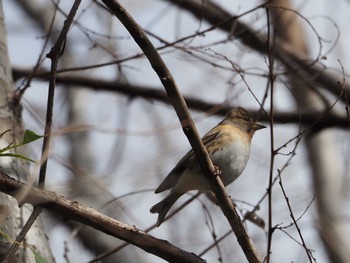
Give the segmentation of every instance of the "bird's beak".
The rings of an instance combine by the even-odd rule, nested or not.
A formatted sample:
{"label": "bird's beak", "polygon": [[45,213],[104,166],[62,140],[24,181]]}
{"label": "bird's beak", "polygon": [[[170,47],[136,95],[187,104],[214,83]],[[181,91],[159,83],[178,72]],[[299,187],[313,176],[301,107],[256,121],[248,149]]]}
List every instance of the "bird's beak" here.
{"label": "bird's beak", "polygon": [[267,127],[261,124],[262,123],[255,122],[253,125],[254,130],[259,130]]}

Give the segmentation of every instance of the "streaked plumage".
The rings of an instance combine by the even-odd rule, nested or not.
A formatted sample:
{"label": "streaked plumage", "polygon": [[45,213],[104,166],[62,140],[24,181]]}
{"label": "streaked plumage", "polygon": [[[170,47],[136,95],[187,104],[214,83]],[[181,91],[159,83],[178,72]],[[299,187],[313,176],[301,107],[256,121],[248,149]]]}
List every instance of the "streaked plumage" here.
{"label": "streaked plumage", "polygon": [[[202,139],[205,146],[214,165],[218,166],[221,172],[220,176],[225,186],[233,182],[242,172],[245,167],[249,157],[251,139],[255,131],[266,127],[257,122],[245,109],[239,107],[228,112],[223,120],[206,134]],[[157,224],[159,226],[169,210],[176,201],[180,197],[187,192],[193,190],[199,190],[206,191],[211,190],[210,186],[203,174],[192,149],[182,158],[154,192],[157,193],[170,189],[172,189],[165,198],[150,209],[151,213],[159,213]]]}

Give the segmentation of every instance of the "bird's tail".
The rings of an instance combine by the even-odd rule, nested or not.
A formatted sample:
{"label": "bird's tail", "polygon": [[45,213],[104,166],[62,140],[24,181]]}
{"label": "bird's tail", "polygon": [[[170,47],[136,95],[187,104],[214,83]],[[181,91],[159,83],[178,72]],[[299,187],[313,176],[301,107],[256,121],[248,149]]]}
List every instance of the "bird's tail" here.
{"label": "bird's tail", "polygon": [[174,192],[170,192],[164,199],[150,208],[150,212],[153,213],[159,213],[157,223],[157,227],[160,225],[168,212],[173,205],[178,199],[182,194],[181,194]]}

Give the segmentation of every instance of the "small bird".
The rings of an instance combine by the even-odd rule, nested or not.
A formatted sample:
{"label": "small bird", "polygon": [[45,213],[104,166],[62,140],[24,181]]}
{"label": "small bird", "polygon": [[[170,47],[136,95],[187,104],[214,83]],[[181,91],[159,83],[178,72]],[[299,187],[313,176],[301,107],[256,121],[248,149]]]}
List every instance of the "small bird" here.
{"label": "small bird", "polygon": [[[225,117],[220,123],[205,134],[202,140],[214,165],[218,166],[221,172],[220,177],[224,185],[227,186],[237,179],[244,169],[249,158],[251,139],[256,130],[267,128],[255,120],[248,111],[243,108],[239,107],[233,109],[227,113]],[[169,193],[163,200],[151,207],[150,213],[159,213],[157,223],[157,227],[161,224],[169,210],[173,205],[182,195],[191,190],[210,191],[211,188],[201,169],[193,150],[190,150],[177,164],[158,187],[155,191],[156,194],[166,190],[171,189]]]}

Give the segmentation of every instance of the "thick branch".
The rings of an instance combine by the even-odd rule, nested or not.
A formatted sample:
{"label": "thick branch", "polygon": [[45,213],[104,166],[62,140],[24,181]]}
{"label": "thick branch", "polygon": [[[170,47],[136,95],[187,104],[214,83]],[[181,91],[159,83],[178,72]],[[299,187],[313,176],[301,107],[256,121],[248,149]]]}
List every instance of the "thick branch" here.
{"label": "thick branch", "polygon": [[52,192],[35,188],[31,188],[23,183],[10,177],[0,170],[0,191],[16,198],[25,192],[26,194],[23,200],[18,200],[22,203],[28,203],[48,210],[55,213],[59,216],[63,216],[65,220],[73,220],[89,226],[134,245],[146,251],[162,258],[170,262],[206,262],[194,254],[183,250],[174,246],[167,241],[158,239],[133,226],[128,225],[104,215],[91,208],[86,207],[74,201],[66,199]]}

